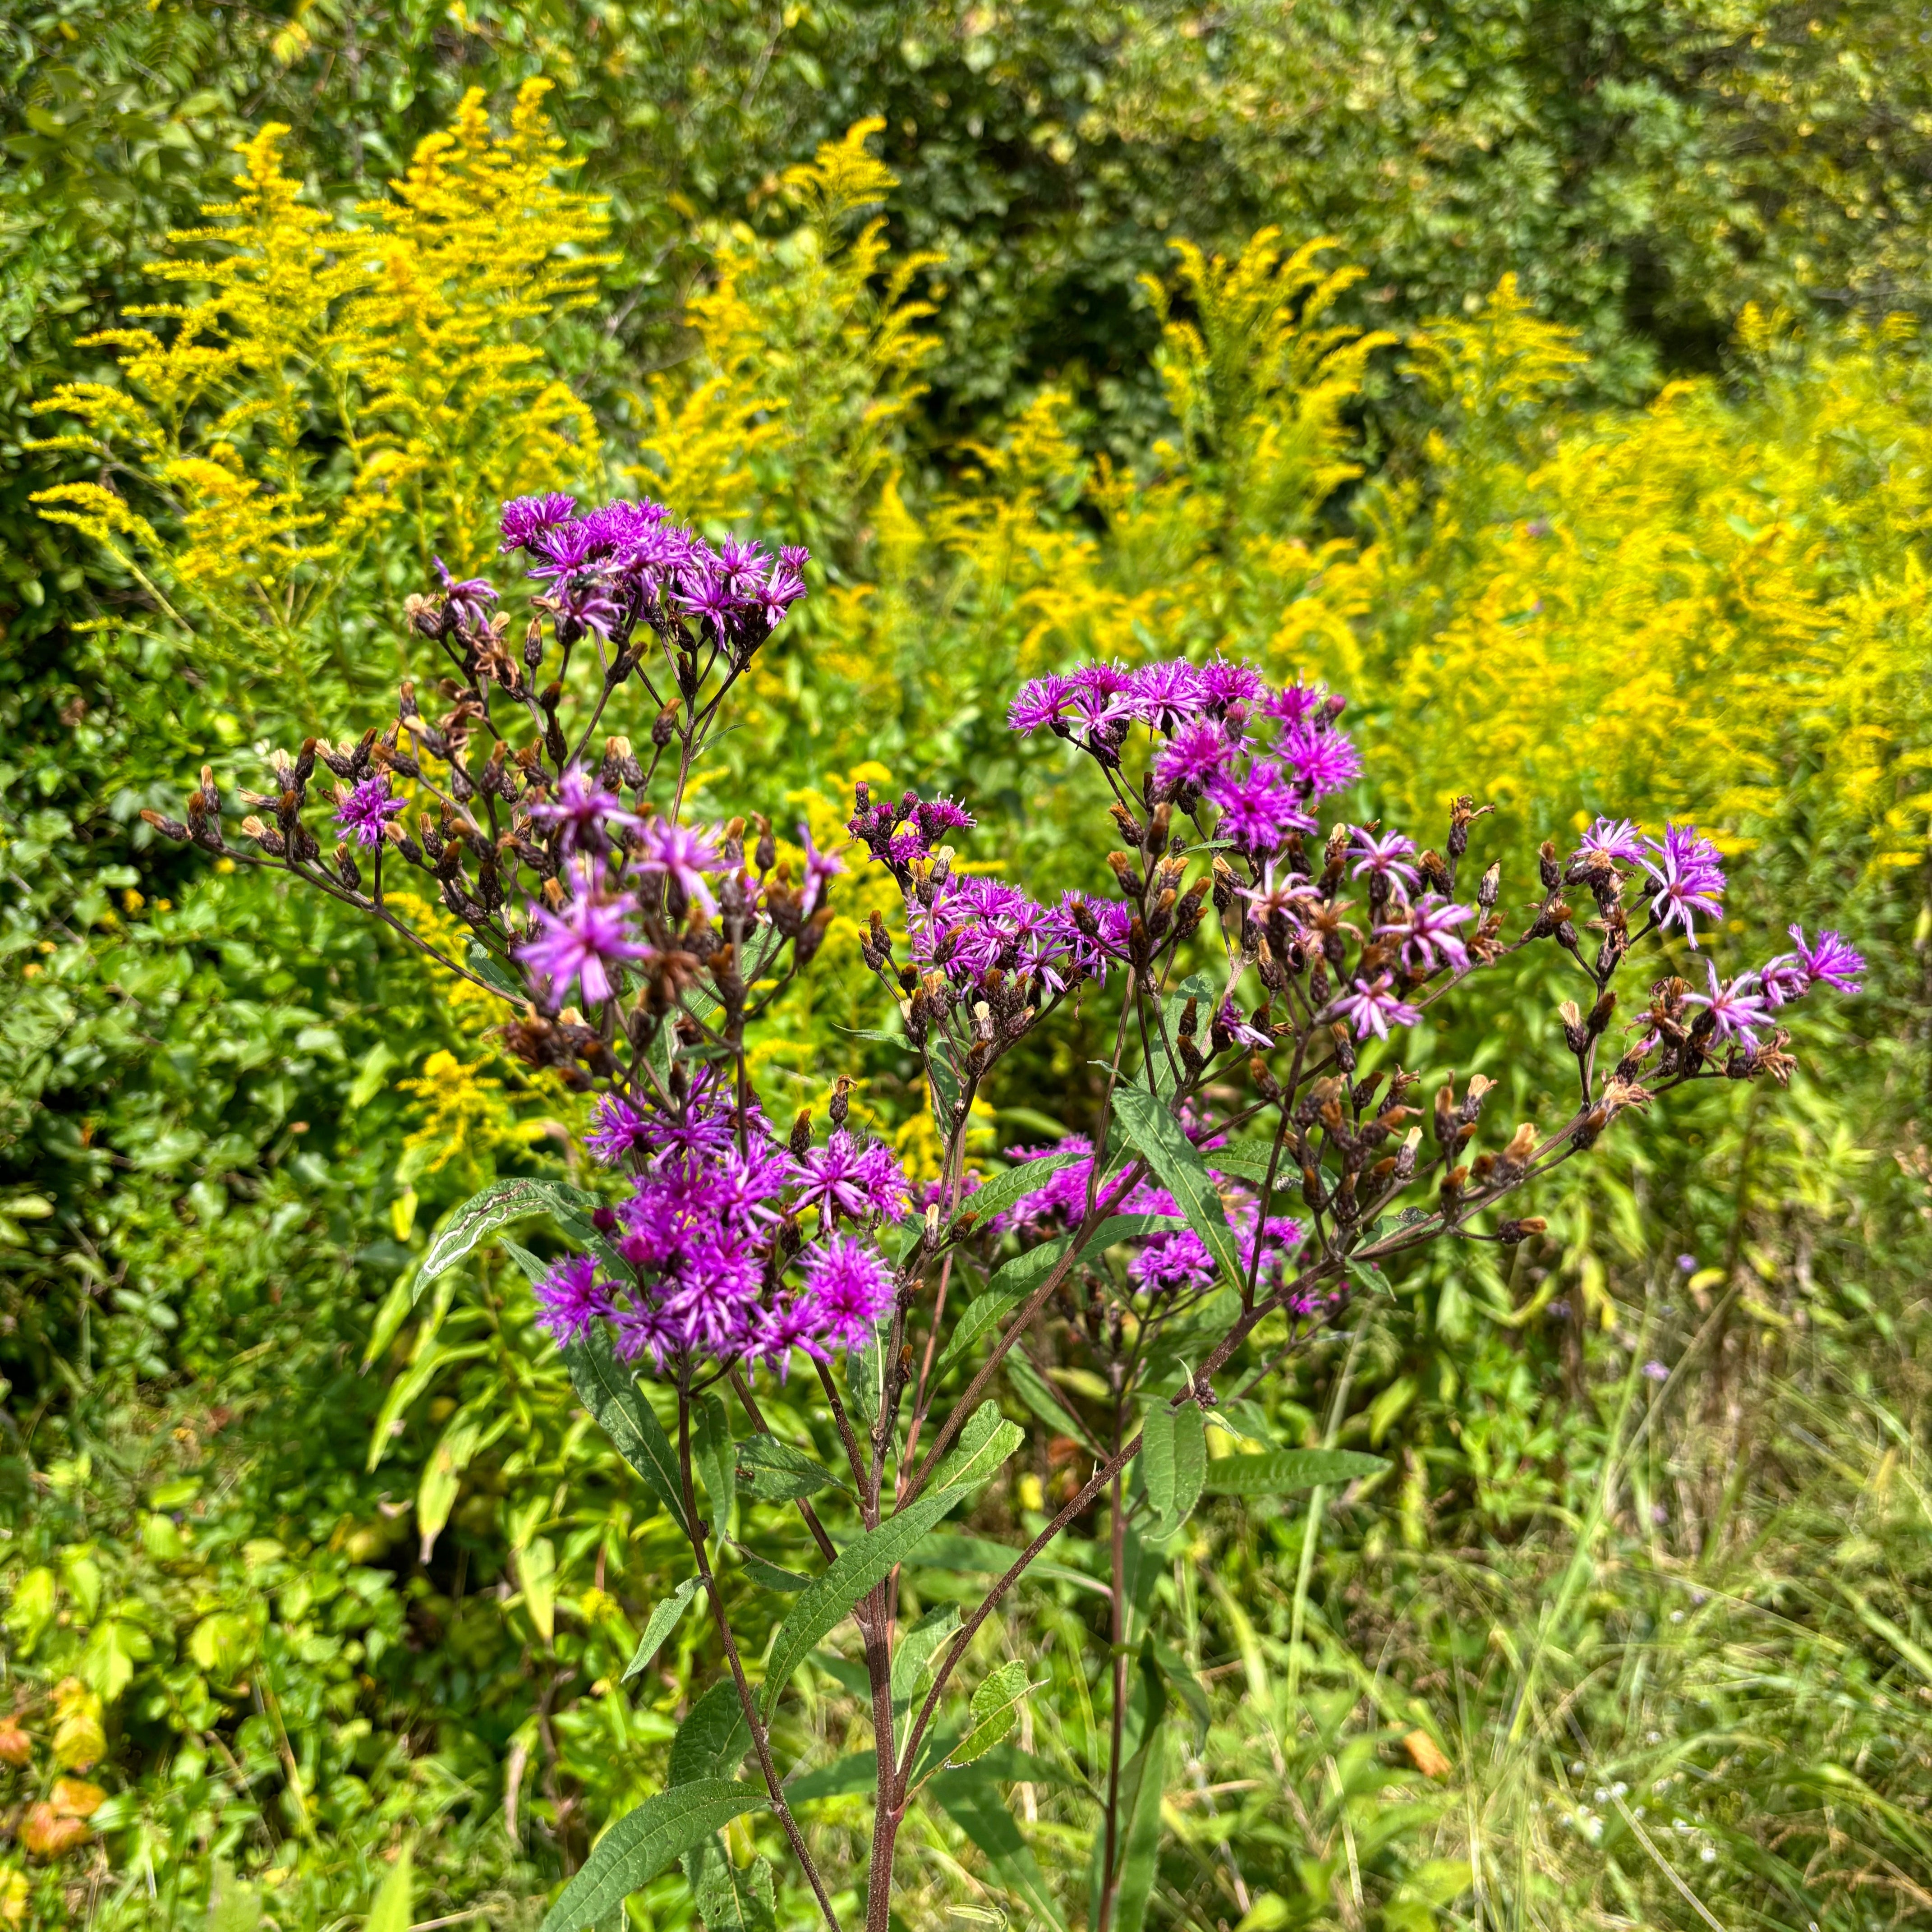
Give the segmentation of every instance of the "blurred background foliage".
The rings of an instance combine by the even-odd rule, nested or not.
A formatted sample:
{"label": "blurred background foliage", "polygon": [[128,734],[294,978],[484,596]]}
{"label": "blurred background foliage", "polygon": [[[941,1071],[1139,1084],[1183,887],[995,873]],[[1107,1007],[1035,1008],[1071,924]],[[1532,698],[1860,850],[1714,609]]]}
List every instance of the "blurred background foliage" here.
{"label": "blurred background foliage", "polygon": [[[549,1888],[622,1804],[657,1786],[676,1720],[715,1667],[693,1618],[640,1682],[620,1686],[638,1626],[677,1572],[533,1335],[514,1270],[486,1257],[410,1308],[412,1258],[444,1209],[499,1172],[559,1171],[574,1102],[478,1042],[459,991],[315,904],[149,846],[142,806],[170,804],[202,759],[260,783],[257,746],[372,722],[398,676],[427,674],[398,620],[434,554],[461,571],[487,560],[490,506],[513,489],[645,492],[815,550],[812,596],[762,665],[710,800],[808,826],[822,846],[858,777],[966,794],[988,827],[972,856],[1058,883],[1097,884],[1111,834],[1051,747],[1024,746],[1003,728],[1020,677],[1092,654],[1244,654],[1349,694],[1371,774],[1354,807],[1436,842],[1457,793],[1496,806],[1478,842],[1524,878],[1533,842],[1584,815],[1695,814],[1733,854],[1732,933],[1760,941],[1784,916],[1844,927],[1874,962],[1867,997],[1806,1028],[1806,1070],[1783,1096],[1724,1091],[1633,1132],[1536,1205],[1550,1232],[1501,1271],[1461,1252],[1419,1262],[1267,1398],[1281,1440],[1372,1444],[1392,1458],[1372,1489],[1203,1517],[1172,1574],[1149,1581],[1180,1672],[1200,1693],[1170,1714],[1183,1768],[1166,1809],[1160,1924],[1284,1928],[1912,1923],[1932,1905],[1926,1315],[1928,366],[1917,334],[1928,299],[1927,28],[1912,10],[1878,5],[272,6],[247,9],[71,0],[0,19],[0,1924],[342,1926],[413,1848],[413,1917],[533,1925]],[[1029,1590],[1044,1675],[1022,1742],[1042,1772],[1010,1793],[1060,1910],[1077,1915],[1106,1714],[1094,1563],[1078,1542]],[[844,881],[822,970],[761,1071],[809,1101],[835,1072],[916,1163],[931,1137],[905,1070],[848,988],[856,931],[882,888]],[[1484,1072],[1522,1118],[1549,1063],[1558,989],[1530,967],[1461,1029],[1419,1042],[1430,1081]],[[1044,1916],[1028,1877],[937,1816],[907,1848],[912,1917],[988,1901]],[[1018,1070],[985,1121],[988,1152],[1086,1118],[1089,1057],[1077,1034]],[[811,1762],[842,1748],[853,1708],[835,1656],[813,1678],[787,1748]],[[1005,1535],[1075,1481],[1071,1444],[990,1494],[973,1527]],[[830,1792],[812,1827],[849,1870],[862,1854],[864,1799]],[[634,1906],[635,1922],[675,1928],[692,1906],[673,1876]],[[780,1519],[747,1508],[741,1529],[784,1561]]]}

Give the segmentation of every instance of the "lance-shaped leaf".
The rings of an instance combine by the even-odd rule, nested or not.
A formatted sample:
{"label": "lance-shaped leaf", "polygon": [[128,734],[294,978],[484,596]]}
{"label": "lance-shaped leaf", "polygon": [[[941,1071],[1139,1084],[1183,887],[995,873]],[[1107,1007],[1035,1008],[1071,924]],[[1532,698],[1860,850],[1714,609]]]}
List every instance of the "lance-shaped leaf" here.
{"label": "lance-shaped leaf", "polygon": [[818,1641],[844,1618],[857,1600],[911,1553],[922,1538],[959,1499],[958,1491],[943,1487],[929,1492],[846,1548],[830,1568],[799,1594],[773,1640],[761,1695],[761,1710],[768,1719],[791,1675]]}
{"label": "lance-shaped leaf", "polygon": [[1199,1499],[1207,1471],[1204,1427],[1198,1407],[1190,1402],[1176,1411],[1162,1399],[1150,1406],[1144,1420],[1141,1460],[1142,1479],[1154,1517],[1145,1533],[1153,1539],[1166,1537],[1185,1522]]}
{"label": "lance-shaped leaf", "polygon": [[1164,1103],[1139,1088],[1124,1086],[1115,1090],[1114,1108],[1124,1132],[1177,1202],[1190,1226],[1214,1257],[1228,1282],[1238,1285],[1245,1280],[1246,1270],[1236,1236],[1203,1160]]}
{"label": "lance-shaped leaf", "polygon": [[1009,1383],[1023,1402],[1048,1428],[1059,1435],[1072,1436],[1097,1455],[1100,1452],[1086,1426],[1064,1395],[1040,1376],[1022,1347],[1016,1347],[1004,1358],[1003,1366]]}
{"label": "lance-shaped leaf", "polygon": [[974,1216],[982,1227],[992,1216],[1009,1209],[1021,1199],[1042,1188],[1052,1173],[1089,1157],[1085,1150],[1067,1150],[1020,1162],[987,1180],[962,1202],[959,1215]]}
{"label": "lance-shaped leaf", "polygon": [[771,1563],[740,1544],[734,1544],[746,1574],[760,1587],[782,1594],[791,1594],[807,1587],[812,1580],[809,1574],[794,1571]]}
{"label": "lance-shaped leaf", "polygon": [[832,1473],[808,1454],[775,1436],[758,1434],[736,1444],[737,1481],[754,1496],[765,1501],[788,1501],[807,1498],[838,1482]]}
{"label": "lance-shaped leaf", "polygon": [[631,1369],[617,1357],[607,1325],[599,1322],[562,1351],[566,1366],[578,1398],[621,1454],[662,1502],[679,1526],[688,1531],[682,1499],[682,1486],[676,1453],[663,1427],[644,1396]]}
{"label": "lance-shaped leaf", "polygon": [[1342,1483],[1379,1473],[1389,1466],[1384,1459],[1354,1451],[1330,1450],[1288,1450],[1226,1457],[1208,1462],[1204,1486],[1208,1493],[1242,1496],[1288,1493],[1324,1484]]}
{"label": "lance-shaped leaf", "polygon": [[1161,1824],[1160,1805],[1165,1773],[1165,1726],[1157,1716],[1150,1724],[1144,1740],[1123,1783],[1132,1792],[1114,1920],[1118,1932],[1141,1932],[1157,1872]]}
{"label": "lance-shaped leaf", "polygon": [[946,1762],[950,1768],[959,1767],[982,1757],[1010,1732],[1017,1722],[1021,1705],[1030,1687],[1024,1665],[1016,1660],[1004,1664],[985,1679],[975,1690],[970,1703],[970,1727],[967,1734],[950,1753]]}
{"label": "lance-shaped leaf", "polygon": [[1016,1821],[992,1779],[982,1774],[982,1767],[976,1766],[938,1775],[927,1787],[949,1816],[986,1858],[1000,1883],[1057,1932],[1065,1932],[1064,1921]]}
{"label": "lance-shaped leaf", "polygon": [[684,1614],[700,1582],[694,1576],[679,1586],[671,1595],[653,1609],[638,1644],[620,1681],[627,1682],[646,1669]]}
{"label": "lance-shaped leaf", "polygon": [[713,1393],[699,1396],[694,1406],[692,1449],[693,1462],[704,1483],[711,1514],[712,1530],[720,1538],[727,1534],[734,1502],[736,1460],[728,1414],[722,1401]]}
{"label": "lance-shaped leaf", "polygon": [[772,1932],[776,1924],[775,1886],[771,1866],[764,1857],[755,1857],[748,1866],[740,1868],[714,1836],[691,1849],[684,1856],[683,1864],[706,1932]]}
{"label": "lance-shaped leaf", "polygon": [[990,1400],[982,1403],[962,1427],[957,1444],[934,1479],[934,1486],[938,1490],[962,1490],[978,1487],[1008,1460],[1025,1438],[1020,1426],[1001,1416],[998,1404]]}
{"label": "lance-shaped leaf", "polygon": [[616,1822],[601,1839],[542,1921],[541,1932],[577,1932],[602,1922],[630,1894],[650,1882],[685,1852],[736,1817],[765,1805],[765,1794],[747,1784],[710,1778],[672,1788],[645,1801]]}
{"label": "lance-shaped leaf", "polygon": [[532,1176],[496,1181],[452,1210],[440,1225],[418,1269],[412,1288],[414,1297],[503,1227],[534,1214],[548,1214],[558,1216],[580,1216],[597,1206],[595,1197],[561,1183]]}

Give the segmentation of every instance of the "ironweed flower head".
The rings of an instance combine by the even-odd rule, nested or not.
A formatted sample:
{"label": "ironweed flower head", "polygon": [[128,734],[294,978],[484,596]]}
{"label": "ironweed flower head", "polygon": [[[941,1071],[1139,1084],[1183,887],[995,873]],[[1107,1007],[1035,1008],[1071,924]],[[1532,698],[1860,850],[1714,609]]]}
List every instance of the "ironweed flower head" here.
{"label": "ironweed flower head", "polygon": [[1658,888],[1650,901],[1651,912],[1661,929],[1680,926],[1690,946],[1696,948],[1696,917],[1719,918],[1726,883],[1720,856],[1714,845],[1690,825],[1667,824],[1664,839],[1644,841],[1646,850],[1639,862]]}
{"label": "ironweed flower head", "polygon": [[390,782],[387,773],[378,773],[339,792],[336,821],[341,830],[364,848],[374,848],[382,844],[388,822],[405,809],[406,801],[391,796]]}

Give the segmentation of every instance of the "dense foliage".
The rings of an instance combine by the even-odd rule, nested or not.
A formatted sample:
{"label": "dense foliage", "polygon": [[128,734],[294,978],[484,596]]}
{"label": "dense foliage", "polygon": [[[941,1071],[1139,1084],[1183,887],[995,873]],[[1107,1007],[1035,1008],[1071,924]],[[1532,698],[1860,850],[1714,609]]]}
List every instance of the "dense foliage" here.
{"label": "dense foliage", "polygon": [[[1018,830],[968,857],[1021,880],[1084,851],[1058,761],[1002,728],[1020,680],[1090,657],[1252,658],[1346,689],[1378,786],[1352,815],[1433,824],[1460,792],[1520,845],[1616,803],[1721,828],[1740,919],[1845,927],[1873,960],[1786,1096],[1728,1087],[1535,1204],[1548,1232],[1492,1265],[1459,1250],[1393,1272],[1252,1420],[1270,1440],[1374,1448],[1390,1473],[1313,1507],[1220,1503],[1145,1583],[1193,1693],[1169,1712],[1174,1753],[1198,1796],[1172,1802],[1148,1910],[1251,1932],[1300,1924],[1908,1921],[1932,1883],[1932,1641],[1924,1610],[1926,375],[1910,319],[1924,304],[1915,16],[1879,8],[17,12],[3,26],[8,172],[5,1007],[0,1025],[1,1549],[14,1721],[0,1719],[0,1919],[287,1926],[366,1911],[412,1844],[416,1918],[535,1922],[542,1900],[628,1803],[663,1783],[688,1695],[717,1674],[694,1616],[640,1680],[620,1682],[646,1614],[682,1572],[578,1410],[520,1276],[481,1250],[411,1306],[412,1270],[454,1202],[497,1176],[568,1170],[577,1101],[494,1046],[432,970],[240,872],[198,879],[137,829],[143,806],[180,814],[182,772],[256,783],[252,742],[286,739],[297,672],[381,722],[403,598],[440,554],[460,576],[511,489],[614,482],[717,534],[748,520],[814,550],[811,594],[756,675],[713,782],[838,843],[856,781],[996,800]],[[1106,1552],[1084,1544],[1028,1587],[1048,1636],[1004,1789],[1036,1867],[982,1810],[914,1827],[922,1911],[996,1898],[1017,1914],[1083,1914],[1112,1668],[1096,1660]],[[921,1180],[938,1172],[914,1070],[834,992],[795,1008],[760,1077],[818,1105],[835,1076]],[[1466,1033],[1433,1029],[1403,1064],[1438,1084],[1452,1068],[1511,1105],[1560,1034],[1552,980],[1528,966]],[[1104,1045],[1076,1037],[997,1082],[968,1152],[988,1173],[1000,1148],[1091,1125]],[[1039,1527],[1081,1480],[1069,1448],[982,1499],[956,1563]],[[804,1672],[798,1736],[830,1766],[847,1747],[851,1666],[834,1645]],[[226,359],[182,378],[177,321],[159,345],[80,339],[178,292]],[[835,884],[826,958],[855,962],[877,871]],[[843,1866],[870,1810],[833,1780],[812,1826]],[[516,256],[515,217],[576,210],[571,253]],[[642,1901],[651,1923],[692,1911],[674,1873]]]}

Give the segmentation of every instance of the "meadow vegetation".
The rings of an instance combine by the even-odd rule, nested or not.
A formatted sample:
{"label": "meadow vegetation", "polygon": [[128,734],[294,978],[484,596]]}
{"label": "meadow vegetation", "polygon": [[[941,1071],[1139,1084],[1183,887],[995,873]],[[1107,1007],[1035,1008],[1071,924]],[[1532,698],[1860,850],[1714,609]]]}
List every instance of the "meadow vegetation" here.
{"label": "meadow vegetation", "polygon": [[[1911,1924],[1932,1910],[1932,1470],[1923,1282],[1932,1254],[1923,30],[1909,10],[46,6],[0,26],[10,166],[0,190],[8,415],[0,512],[0,1924],[532,1926],[602,1828],[660,1786],[677,1724],[719,1666],[709,1627],[688,1618],[640,1678],[621,1681],[646,1615],[682,1574],[674,1528],[578,1409],[506,1254],[484,1248],[412,1302],[412,1274],[442,1217],[490,1180],[574,1179],[584,1102],[494,1045],[475,1044],[478,995],[326,904],[154,841],[143,808],[176,812],[203,761],[231,788],[322,711],[376,725],[398,677],[434,674],[400,618],[440,556],[458,577],[484,566],[508,495],[650,496],[714,534],[810,545],[809,589],[750,679],[747,706],[697,778],[839,844],[855,784],[970,793],[1010,829],[962,842],[965,862],[1015,880],[1104,862],[1057,746],[1017,740],[1006,710],[1022,680],[1090,658],[1221,655],[1347,693],[1374,787],[1359,818],[1441,839],[1452,800],[1493,806],[1497,850],[1565,848],[1597,811],[1694,820],[1730,864],[1733,922],[1762,932],[1774,913],[1844,928],[1871,962],[1858,1000],[1812,1018],[1789,1090],[1721,1086],[1621,1125],[1532,1204],[1547,1222],[1514,1250],[1454,1246],[1392,1268],[1388,1288],[1258,1393],[1273,1439],[1374,1450],[1390,1466],[1339,1494],[1211,1503],[1149,1581],[1191,1688],[1167,1718],[1170,1785],[1148,1922],[1178,1928]],[[1028,1850],[983,1820],[914,1811],[906,1921],[1084,1924],[1095,1783],[1105,1760],[1105,1550],[1076,1540],[1002,1636],[1040,1687],[1016,1739],[1035,1774],[1005,1787]],[[836,1077],[917,1179],[940,1153],[916,1070],[835,971],[790,1010],[760,1078],[816,1106]],[[1515,969],[1461,1029],[1424,1028],[1405,1064],[1521,1105],[1567,991],[1547,962]],[[1026,1052],[982,1100],[969,1150],[990,1173],[1002,1150],[1090,1126],[1106,1043],[1076,1031]],[[1085,1474],[1074,1444],[1012,1467],[976,1505],[987,1542],[1037,1529]],[[854,1748],[851,1664],[834,1643],[802,1672],[792,1756],[828,1766]],[[836,1782],[800,1804],[814,1844],[849,1888],[861,1870],[870,1807]],[[824,955],[855,962],[868,914],[896,901],[878,868],[837,881]],[[631,1923],[694,1922],[675,1871],[632,1902]]]}

